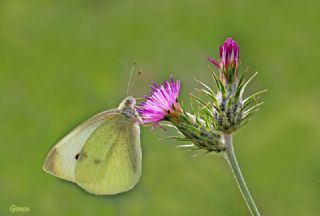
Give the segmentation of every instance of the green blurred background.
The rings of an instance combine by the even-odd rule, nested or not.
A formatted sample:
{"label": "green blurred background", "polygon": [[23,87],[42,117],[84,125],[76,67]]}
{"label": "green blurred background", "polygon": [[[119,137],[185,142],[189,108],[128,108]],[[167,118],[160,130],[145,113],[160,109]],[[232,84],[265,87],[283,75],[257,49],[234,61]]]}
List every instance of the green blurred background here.
{"label": "green blurred background", "polygon": [[135,58],[143,72],[133,89],[134,96],[141,97],[147,92],[151,81],[161,82],[172,74],[183,81],[181,96],[187,106],[189,101],[188,93],[198,86],[194,78],[211,83],[207,67],[207,56],[218,57],[218,48],[226,38],[232,36],[241,46],[242,69],[250,65],[249,73],[260,72],[247,90],[247,94],[266,88],[270,91],[263,96],[265,103],[262,110],[253,116],[253,120],[235,134],[235,148],[247,182],[258,205],[264,215],[320,215],[320,135],[319,131],[320,77],[317,66],[320,58],[319,2],[314,0],[298,1],[234,1],[202,0],[194,1],[148,1],[144,0],[130,1],[75,0],[63,1],[31,1],[1,0],[0,5],[0,138],[0,215],[13,215],[9,210],[11,205],[31,207],[29,213],[14,213],[21,215],[78,215],[250,215],[226,163],[221,157],[209,154],[192,158],[193,153],[173,147],[178,143],[158,140],[172,132],[159,129],[152,131],[148,128],[142,128],[143,164],[143,175],[138,185],[130,192],[114,196],[101,197],[88,194],[72,184],[45,174],[41,169],[44,158],[51,146],[71,129],[91,116],[103,110],[116,107],[126,94],[126,86],[132,62]]}

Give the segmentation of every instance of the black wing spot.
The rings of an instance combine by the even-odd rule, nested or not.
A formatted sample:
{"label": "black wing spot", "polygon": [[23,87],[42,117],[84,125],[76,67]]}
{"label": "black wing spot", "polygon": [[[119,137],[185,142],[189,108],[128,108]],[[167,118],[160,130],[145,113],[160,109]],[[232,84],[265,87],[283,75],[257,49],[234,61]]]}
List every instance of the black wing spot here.
{"label": "black wing spot", "polygon": [[81,161],[86,158],[87,158],[87,154],[84,152],[80,153],[79,153],[75,155],[75,159],[79,161]]}

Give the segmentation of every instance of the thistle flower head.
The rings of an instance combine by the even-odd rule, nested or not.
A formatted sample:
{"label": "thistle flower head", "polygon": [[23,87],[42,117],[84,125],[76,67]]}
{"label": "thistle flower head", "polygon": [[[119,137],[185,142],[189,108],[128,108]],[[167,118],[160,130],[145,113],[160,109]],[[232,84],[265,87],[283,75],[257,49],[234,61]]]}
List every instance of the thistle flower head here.
{"label": "thistle flower head", "polygon": [[220,61],[216,61],[210,57],[207,59],[216,66],[220,71],[220,78],[223,83],[233,83],[238,80],[237,79],[239,63],[239,47],[237,43],[231,38],[227,38],[227,39],[224,43],[220,48]]}
{"label": "thistle flower head", "polygon": [[141,103],[139,108],[137,110],[142,117],[144,123],[151,123],[158,124],[160,121],[165,119],[170,116],[174,116],[177,113],[182,112],[182,109],[178,102],[178,98],[180,89],[181,81],[179,80],[174,80],[171,75],[170,81],[165,81],[163,85],[158,85],[154,82],[151,87],[152,91],[149,96],[145,96],[146,101]]}
{"label": "thistle flower head", "polygon": [[163,120],[168,121],[170,125],[177,129],[181,136],[175,137],[167,137],[169,138],[181,141],[189,141],[193,143],[192,147],[204,149],[210,152],[213,151],[219,152],[224,150],[224,147],[219,146],[220,140],[220,134],[216,131],[210,125],[206,125],[204,121],[199,119],[193,115],[184,111],[178,102],[181,80],[174,80],[171,75],[170,81],[165,81],[163,85],[158,86],[155,82],[151,87],[152,91],[149,96],[145,96],[146,100],[139,105],[137,109],[138,112],[142,118],[143,123],[151,123],[156,126]]}

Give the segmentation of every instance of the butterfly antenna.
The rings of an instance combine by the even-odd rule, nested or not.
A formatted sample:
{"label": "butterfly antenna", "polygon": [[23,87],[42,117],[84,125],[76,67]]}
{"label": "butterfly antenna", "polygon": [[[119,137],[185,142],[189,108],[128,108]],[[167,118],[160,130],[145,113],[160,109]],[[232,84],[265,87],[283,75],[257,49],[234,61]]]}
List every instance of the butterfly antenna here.
{"label": "butterfly antenna", "polygon": [[127,86],[127,93],[126,91],[127,95],[128,95],[132,85],[131,86],[131,81],[133,73],[135,70],[136,60],[134,60],[133,63],[129,78]]}
{"label": "butterfly antenna", "polygon": [[140,70],[138,70],[137,74],[135,74],[134,78],[132,80],[130,88],[131,89],[134,85],[139,75],[140,76],[142,72],[141,68]]}

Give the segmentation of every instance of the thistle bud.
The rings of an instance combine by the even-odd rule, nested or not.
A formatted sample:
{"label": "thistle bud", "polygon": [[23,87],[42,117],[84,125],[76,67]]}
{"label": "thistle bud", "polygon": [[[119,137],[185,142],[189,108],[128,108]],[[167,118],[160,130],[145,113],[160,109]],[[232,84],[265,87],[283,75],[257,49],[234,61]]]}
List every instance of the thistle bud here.
{"label": "thistle bud", "polygon": [[237,83],[238,79],[239,57],[239,47],[235,41],[231,38],[227,38],[227,39],[224,43],[220,48],[220,61],[216,61],[210,57],[207,59],[212,63],[219,69],[220,73],[220,79],[225,86],[228,86]]}
{"label": "thistle bud", "polygon": [[201,82],[200,83],[205,87],[201,91],[207,95],[213,100],[209,103],[202,101],[198,98],[195,99],[201,106],[204,113],[209,115],[209,122],[213,124],[216,129],[225,133],[231,133],[235,131],[240,127],[248,122],[248,117],[259,109],[259,107],[263,103],[254,103],[258,100],[258,95],[266,91],[257,92],[247,98],[243,99],[243,93],[246,87],[256,74],[247,80],[246,81],[243,74],[240,79],[238,79],[239,59],[239,47],[235,41],[231,38],[228,38],[220,48],[220,60],[216,61],[211,58],[207,59],[219,69],[220,77],[216,76],[215,72],[211,71],[217,85],[217,90],[216,92],[208,86]]}

